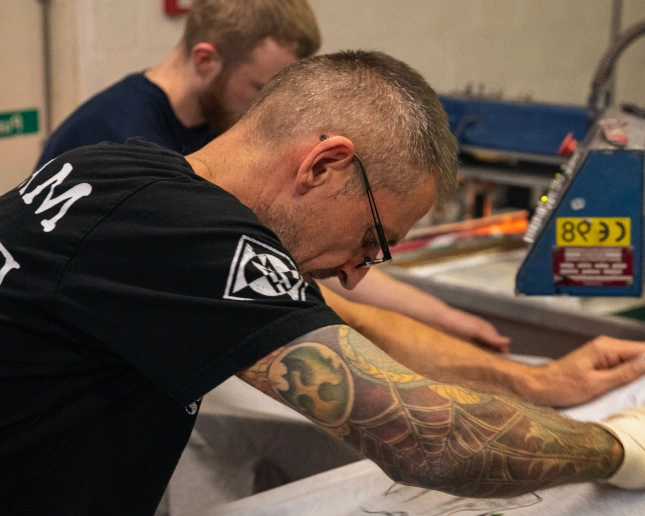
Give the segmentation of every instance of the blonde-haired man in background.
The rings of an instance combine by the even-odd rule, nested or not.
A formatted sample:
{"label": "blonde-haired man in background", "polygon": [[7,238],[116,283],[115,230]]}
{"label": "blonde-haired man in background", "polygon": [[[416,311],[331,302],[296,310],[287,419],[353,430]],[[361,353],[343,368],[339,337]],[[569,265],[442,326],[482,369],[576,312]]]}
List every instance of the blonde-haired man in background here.
{"label": "blonde-haired man in background", "polygon": [[298,59],[313,55],[320,47],[320,35],[314,14],[306,0],[195,0],[187,18],[182,39],[167,58],[159,65],[146,71],[132,74],[91,98],[74,112],[51,136],[38,162],[38,168],[67,150],[104,141],[123,143],[131,137],[141,137],[182,154],[192,153],[232,126],[245,111],[265,83],[279,70]]}

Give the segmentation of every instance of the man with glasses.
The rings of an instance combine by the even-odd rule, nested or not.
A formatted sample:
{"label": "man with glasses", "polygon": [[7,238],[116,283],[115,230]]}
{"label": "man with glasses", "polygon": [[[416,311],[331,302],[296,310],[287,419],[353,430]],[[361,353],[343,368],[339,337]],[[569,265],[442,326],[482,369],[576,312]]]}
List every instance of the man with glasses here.
{"label": "man with glasses", "polygon": [[[433,327],[441,329],[457,336],[496,350],[505,352],[509,350],[510,339],[500,335],[492,325],[484,320],[446,305],[432,296],[392,278],[376,270],[362,286],[348,291],[339,274],[340,282],[335,278],[319,278],[328,289],[355,303],[348,303],[324,289],[325,300],[337,311],[343,310],[345,320],[351,320],[354,328],[362,327],[364,332],[378,338],[377,343],[385,340],[388,344],[381,344],[381,348],[390,347],[396,338],[389,328],[379,323],[379,317],[392,317],[392,313],[383,313],[374,317],[374,312],[369,306],[390,310],[406,317],[402,318],[394,317],[395,323],[400,323],[409,317]],[[393,260],[384,234],[367,175],[361,159],[354,155],[364,181],[380,249],[378,256],[373,260],[366,256],[359,268],[380,264]],[[459,351],[468,351],[463,342],[453,341]],[[446,334],[436,339],[444,342],[451,340]],[[396,346],[399,350],[407,346]],[[423,353],[420,347],[418,357]],[[327,139],[324,134],[320,140]],[[429,327],[421,330],[428,331]]]}
{"label": "man with glasses", "polygon": [[[184,32],[181,42],[161,64],[143,72],[131,74],[90,99],[73,112],[50,137],[38,161],[37,169],[66,150],[105,141],[124,143],[131,137],[141,137],[184,155],[194,152],[230,127],[244,112],[262,87],[278,70],[300,58],[312,56],[320,46],[320,34],[313,11],[306,0],[245,0],[194,0],[186,17]],[[480,318],[449,306],[429,295],[376,271],[360,289],[348,294],[335,278],[324,282],[328,287],[353,300],[399,311],[424,323],[498,351],[508,351],[509,339],[500,335],[491,324]]]}
{"label": "man with glasses", "polygon": [[306,0],[194,0],[186,17],[182,39],[161,64],[127,76],[91,98],[73,112],[50,136],[37,164],[37,169],[65,151],[105,141],[124,143],[131,137],[141,137],[184,155],[194,152],[233,125],[246,110],[258,92],[274,73],[298,59],[313,55],[321,45],[320,32],[314,13]]}
{"label": "man with glasses", "polygon": [[188,438],[202,397],[232,374],[311,419],[325,431],[372,459],[397,481],[469,496],[508,496],[568,482],[607,481],[626,488],[645,488],[645,418],[641,408],[623,412],[604,424],[578,423],[512,398],[478,392],[426,378],[396,362],[347,325],[325,303],[310,279],[337,276],[349,289],[358,284],[389,242],[396,242],[454,183],[457,163],[455,143],[439,100],[421,76],[402,62],[377,52],[347,52],[305,59],[277,73],[239,123],[198,152],[186,157],[139,140],[125,145],[104,144],[81,148],[60,156],[0,199],[0,248],[4,260],[0,277],[0,361],[3,365],[0,462],[6,474],[0,486],[0,503],[4,514],[152,514]]}

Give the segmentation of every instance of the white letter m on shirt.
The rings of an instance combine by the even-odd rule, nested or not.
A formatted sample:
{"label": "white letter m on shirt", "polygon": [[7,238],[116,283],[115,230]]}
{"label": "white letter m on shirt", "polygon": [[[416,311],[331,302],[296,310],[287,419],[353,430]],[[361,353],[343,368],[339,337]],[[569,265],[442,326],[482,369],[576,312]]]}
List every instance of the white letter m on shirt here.
{"label": "white letter m on shirt", "polygon": [[31,177],[19,191],[24,202],[28,205],[32,203],[35,197],[49,187],[46,197],[35,213],[39,214],[57,206],[63,203],[58,212],[55,216],[49,219],[43,219],[41,222],[45,232],[49,232],[55,229],[57,223],[67,212],[72,205],[81,198],[90,195],[92,188],[90,184],[86,183],[79,184],[55,197],[54,196],[55,190],[67,177],[71,172],[73,168],[70,163],[65,163],[59,172],[27,194],[25,192],[35,178],[50,162],[34,173]]}

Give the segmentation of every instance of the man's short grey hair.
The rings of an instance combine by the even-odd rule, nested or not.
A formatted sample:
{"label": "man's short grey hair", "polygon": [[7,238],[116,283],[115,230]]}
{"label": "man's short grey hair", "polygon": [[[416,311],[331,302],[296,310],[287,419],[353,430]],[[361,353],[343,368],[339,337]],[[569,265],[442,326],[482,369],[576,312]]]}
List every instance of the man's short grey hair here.
{"label": "man's short grey hair", "polygon": [[295,63],[279,72],[263,89],[245,116],[255,121],[258,138],[271,142],[320,135],[341,135],[351,139],[364,164],[373,188],[385,187],[400,195],[405,195],[430,176],[435,178],[439,197],[444,197],[454,191],[458,161],[456,141],[450,131],[446,114],[436,94],[420,74],[401,61],[380,52],[348,51],[308,58]]}

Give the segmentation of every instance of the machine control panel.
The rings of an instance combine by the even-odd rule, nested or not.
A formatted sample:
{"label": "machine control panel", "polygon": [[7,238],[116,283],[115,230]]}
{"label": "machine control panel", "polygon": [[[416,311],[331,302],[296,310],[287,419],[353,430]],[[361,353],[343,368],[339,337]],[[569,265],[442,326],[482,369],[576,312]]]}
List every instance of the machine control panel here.
{"label": "machine control panel", "polygon": [[569,160],[555,177],[547,194],[541,199],[525,235],[525,240],[532,245],[516,277],[516,290],[517,294],[538,295],[567,294],[580,296],[589,295],[640,296],[642,291],[643,247],[643,184],[645,153],[645,118],[610,107],[596,122],[582,142],[578,143]]}

